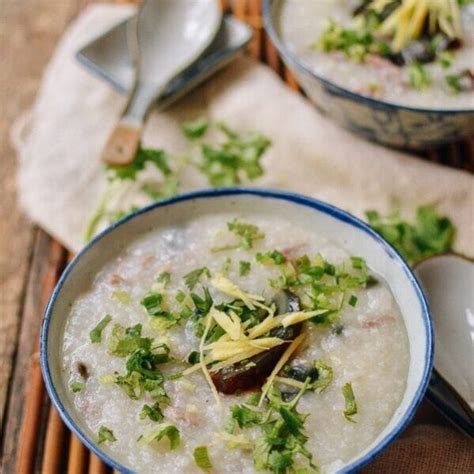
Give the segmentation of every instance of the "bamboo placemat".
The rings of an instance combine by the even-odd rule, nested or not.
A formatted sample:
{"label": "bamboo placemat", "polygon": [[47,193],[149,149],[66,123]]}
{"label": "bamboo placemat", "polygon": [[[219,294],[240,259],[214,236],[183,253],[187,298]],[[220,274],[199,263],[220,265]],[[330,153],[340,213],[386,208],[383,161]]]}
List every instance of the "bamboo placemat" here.
{"label": "bamboo placemat", "polygon": [[[72,474],[96,474],[113,472],[82,445],[75,436],[67,430],[56,411],[51,405],[45,392],[38,360],[38,333],[41,320],[40,315],[64,267],[72,256],[56,241],[47,236],[43,231],[37,230],[22,314],[22,321],[14,374],[9,391],[9,402],[4,434],[3,467],[5,474],[16,472],[20,474],[30,474],[34,472],[49,474],[67,473]],[[247,52],[250,56],[267,64],[283,78],[290,88],[299,91],[299,86],[292,74],[283,64],[276,50],[263,30],[260,0],[220,0],[224,10],[247,22],[254,29],[254,35]],[[452,144],[418,155],[423,159],[474,172],[474,137],[462,142]],[[24,347],[29,351],[36,346],[32,357],[28,354],[24,355]]]}

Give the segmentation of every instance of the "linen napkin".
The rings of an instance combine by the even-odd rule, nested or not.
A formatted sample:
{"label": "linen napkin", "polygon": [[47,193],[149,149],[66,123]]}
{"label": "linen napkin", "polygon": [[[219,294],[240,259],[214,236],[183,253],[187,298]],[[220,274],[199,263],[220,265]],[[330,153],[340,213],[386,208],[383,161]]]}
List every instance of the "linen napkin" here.
{"label": "linen napkin", "polygon": [[[181,153],[186,146],[181,130],[182,122],[202,115],[214,120],[223,120],[238,131],[258,130],[270,138],[273,144],[262,159],[266,172],[254,185],[292,190],[327,201],[362,217],[367,209],[374,208],[384,212],[396,205],[407,214],[421,204],[436,204],[441,212],[450,216],[458,229],[456,249],[472,255],[474,241],[473,214],[474,180],[469,174],[422,161],[411,156],[370,143],[340,128],[317,112],[307,100],[287,87],[272,70],[243,56],[168,109],[151,113],[144,131],[143,141],[146,146],[163,148],[173,153]],[[83,244],[84,229],[98,203],[106,185],[105,169],[99,158],[100,152],[127,99],[82,68],[74,58],[74,54],[83,44],[133,13],[133,7],[99,4],[89,6],[70,27],[58,45],[44,76],[43,82],[32,110],[15,125],[12,135],[19,159],[17,180],[20,202],[30,217],[72,251],[78,251]],[[182,185],[182,191],[206,187],[206,181],[196,173],[186,173]]]}

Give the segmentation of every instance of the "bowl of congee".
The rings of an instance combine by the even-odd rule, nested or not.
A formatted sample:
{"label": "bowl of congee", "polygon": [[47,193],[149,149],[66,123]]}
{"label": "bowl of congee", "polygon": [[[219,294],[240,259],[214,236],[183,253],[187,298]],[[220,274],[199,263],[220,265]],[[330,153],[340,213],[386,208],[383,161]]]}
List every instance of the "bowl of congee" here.
{"label": "bowl of congee", "polygon": [[345,127],[371,140],[399,148],[427,149],[472,135],[474,131],[474,2],[467,0],[264,0],[265,27],[285,62],[294,73],[305,92],[321,111]]}
{"label": "bowl of congee", "polygon": [[328,204],[291,193],[253,189],[225,189],[190,193],[143,208],[104,231],[80,252],[65,270],[47,306],[41,336],[41,365],[48,393],[66,424],[84,444],[110,466],[122,472],[217,473],[277,473],[350,472],[367,464],[398,436],[410,420],[427,387],[432,364],[432,330],[426,301],[413,273],[396,251],[362,221]]}

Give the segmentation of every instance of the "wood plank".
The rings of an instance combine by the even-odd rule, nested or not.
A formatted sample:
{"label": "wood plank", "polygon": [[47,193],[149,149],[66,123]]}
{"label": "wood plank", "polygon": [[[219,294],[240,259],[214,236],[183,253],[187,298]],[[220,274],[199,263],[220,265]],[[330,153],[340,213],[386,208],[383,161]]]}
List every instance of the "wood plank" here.
{"label": "wood plank", "polygon": [[261,2],[257,0],[249,0],[247,8],[248,11],[246,19],[247,23],[252,27],[253,31],[253,37],[248,47],[249,54],[258,61],[262,59],[262,51],[263,31],[263,27],[261,13]]}
{"label": "wood plank", "polygon": [[90,453],[88,474],[106,474],[107,470],[106,466],[96,455],[91,452]]}
{"label": "wood plank", "polygon": [[84,474],[86,470],[87,465],[88,451],[82,444],[76,436],[71,433],[69,451],[68,455],[69,455],[67,470],[67,474]]}
{"label": "wood plank", "polygon": [[[42,311],[62,269],[66,253],[59,243],[54,241],[42,231],[38,230],[36,234],[32,263],[21,321],[21,332],[15,362],[15,368],[9,394],[9,401],[3,440],[2,472],[15,473],[18,452],[22,452],[21,461],[19,467],[26,473],[31,468],[37,446],[36,441],[41,429],[41,421],[43,408],[45,401],[42,378],[39,368],[37,355],[31,358],[38,350],[38,333],[41,321]],[[21,438],[23,433],[28,434],[25,438]],[[22,420],[25,420],[22,428]]]}
{"label": "wood plank", "polygon": [[59,415],[55,408],[51,407],[49,413],[46,435],[44,450],[44,454],[42,460],[42,467],[41,472],[44,474],[55,474],[62,471],[65,455],[67,451],[64,450],[66,428],[59,416]]}

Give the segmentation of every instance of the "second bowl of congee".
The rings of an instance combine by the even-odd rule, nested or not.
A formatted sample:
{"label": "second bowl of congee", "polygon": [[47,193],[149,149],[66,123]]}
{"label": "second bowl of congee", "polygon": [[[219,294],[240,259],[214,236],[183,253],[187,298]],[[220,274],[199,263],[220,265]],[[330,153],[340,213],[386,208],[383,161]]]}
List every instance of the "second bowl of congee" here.
{"label": "second bowl of congee", "polygon": [[397,254],[364,224],[347,214],[319,202],[292,195],[259,191],[210,191],[187,196],[151,208],[128,219],[103,234],[74,260],[48,306],[42,337],[42,362],[48,389],[66,422],[88,445],[115,468],[136,472],[294,473],[333,472],[362,466],[394,438],[412,415],[426,385],[431,351],[429,320],[423,297],[409,269]]}
{"label": "second bowl of congee", "polygon": [[293,69],[305,90],[323,111],[353,130],[375,140],[401,147],[424,148],[465,136],[473,132],[474,106],[474,5],[471,1],[449,0],[426,1],[400,0],[265,0],[265,18],[268,31],[289,66]]}

